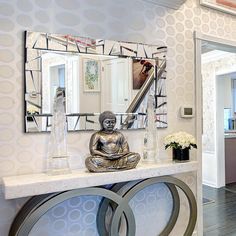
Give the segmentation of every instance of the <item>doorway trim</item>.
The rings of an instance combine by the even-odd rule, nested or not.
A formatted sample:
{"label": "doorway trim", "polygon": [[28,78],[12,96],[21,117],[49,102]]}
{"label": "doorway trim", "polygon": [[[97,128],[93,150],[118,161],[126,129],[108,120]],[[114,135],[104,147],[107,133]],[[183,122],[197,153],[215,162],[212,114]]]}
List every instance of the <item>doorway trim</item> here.
{"label": "doorway trim", "polygon": [[[198,153],[198,157],[202,157],[202,147],[201,145],[202,141],[202,131],[203,127],[202,112],[202,98],[203,100],[202,93],[202,87],[201,64],[201,54],[202,42],[205,41],[209,42],[213,45],[214,45],[221,50],[226,51],[235,52],[236,54],[236,41],[232,41],[227,39],[217,37],[205,34],[203,34],[197,31],[194,32],[195,48],[195,72],[196,100],[196,131],[197,143],[199,144]],[[225,162],[224,158],[219,158],[217,154],[217,150],[216,149],[217,161],[217,170],[218,174],[217,179],[217,187],[221,187],[225,185],[225,169],[221,166],[225,167]],[[199,164],[199,170],[201,169],[200,173],[202,173],[202,162],[202,158],[198,158]],[[217,142],[217,138],[216,136],[216,140]],[[216,134],[217,136],[217,131]]]}
{"label": "doorway trim", "polygon": [[[194,49],[195,59],[194,57],[195,63],[194,73],[195,81],[195,100],[196,116],[195,121],[196,139],[198,144],[197,155],[198,164],[197,181],[197,188],[198,210],[198,229],[201,236],[203,233],[203,217],[202,219],[203,211],[202,204],[198,204],[202,201],[202,132],[203,128],[202,111],[202,105],[203,101],[202,92],[201,59],[201,50],[203,41],[206,41],[219,47],[226,51],[228,50],[232,50],[236,52],[236,41],[232,41],[227,39],[217,37],[210,35],[204,34],[198,31],[194,31]],[[225,175],[225,170],[223,170],[223,175]],[[218,167],[220,163],[218,159]],[[224,180],[225,182],[225,176],[223,176]],[[222,172],[221,175],[222,177]]]}

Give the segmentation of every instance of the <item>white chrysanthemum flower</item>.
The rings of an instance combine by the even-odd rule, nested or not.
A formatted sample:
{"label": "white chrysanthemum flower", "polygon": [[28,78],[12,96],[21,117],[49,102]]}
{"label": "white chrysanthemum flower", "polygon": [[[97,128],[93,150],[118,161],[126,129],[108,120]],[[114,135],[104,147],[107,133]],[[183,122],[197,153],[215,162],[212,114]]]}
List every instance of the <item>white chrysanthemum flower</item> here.
{"label": "white chrysanthemum flower", "polygon": [[196,148],[196,141],[194,137],[192,135],[182,131],[180,131],[166,136],[164,140],[164,144],[166,148],[170,147],[177,148],[182,148],[180,149],[188,148],[190,149],[192,147]]}

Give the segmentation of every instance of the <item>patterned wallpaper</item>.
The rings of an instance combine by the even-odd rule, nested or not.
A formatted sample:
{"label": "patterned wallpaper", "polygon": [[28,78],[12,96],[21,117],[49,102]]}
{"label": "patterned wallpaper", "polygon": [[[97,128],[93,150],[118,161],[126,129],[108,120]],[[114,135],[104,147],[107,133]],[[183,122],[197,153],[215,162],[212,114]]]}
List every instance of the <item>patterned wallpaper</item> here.
{"label": "patterned wallpaper", "polygon": [[[13,0],[0,0],[0,128],[0,176],[13,175],[40,172],[45,169],[45,161],[47,149],[47,143],[49,136],[45,134],[23,134],[23,31],[27,30],[78,35],[91,37],[158,44],[164,44],[168,46],[167,83],[168,107],[168,128],[159,132],[159,155],[164,158],[171,157],[171,152],[164,151],[163,144],[163,137],[168,133],[182,129],[195,135],[194,119],[180,119],[178,114],[179,106],[184,105],[194,105],[194,49],[193,34],[194,30],[232,40],[236,40],[236,18],[232,16],[199,6],[198,0],[189,0],[178,10],[174,10],[136,0],[119,0],[115,1],[105,0]],[[74,169],[83,166],[83,161],[88,150],[88,141],[91,133],[74,133],[69,135],[68,139],[71,156],[71,164]],[[25,199],[6,201],[0,193],[0,235],[6,236],[10,224],[17,210],[23,203]],[[138,131],[124,132],[128,139],[131,149],[138,152],[142,151],[143,132]],[[175,235],[181,235],[182,226],[186,223],[187,210],[186,199],[183,199],[181,218]],[[196,176],[191,173],[181,176],[194,190],[196,186]],[[58,209],[53,211],[55,216],[64,215]],[[74,212],[70,217],[71,220],[78,213]],[[158,201],[166,201],[163,195]],[[164,206],[160,214],[167,212]],[[82,235],[92,235],[85,231]],[[88,216],[88,222],[94,222]],[[161,186],[156,191],[162,191]],[[63,223],[55,225],[62,227]],[[42,235],[52,235],[47,232]],[[147,190],[145,197],[149,196]],[[70,230],[72,236],[74,231]]]}
{"label": "patterned wallpaper", "polygon": [[203,152],[215,152],[215,140],[216,132],[215,134],[216,118],[215,116],[216,112],[216,95],[215,97],[216,91],[216,76],[234,72],[235,70],[236,58],[236,54],[232,54],[220,59],[213,61],[207,62],[202,64],[203,98],[203,139],[202,146]]}
{"label": "patterned wallpaper", "polygon": [[[40,219],[31,232],[29,236],[56,235],[78,235],[99,236],[96,227],[96,214],[94,214],[98,209],[101,197],[91,196],[85,196],[78,198],[73,198],[62,204],[60,204],[52,209]],[[166,186],[162,184],[159,185],[151,186],[141,191],[130,201],[130,205],[133,211],[137,225],[137,235],[146,235],[145,231],[151,233],[148,235],[157,235],[166,223],[171,214],[172,204],[168,204],[172,201],[171,195]],[[151,222],[154,217],[158,224],[153,224],[150,232],[150,224],[143,225],[143,222]],[[154,203],[161,198],[161,205]],[[160,214],[163,208],[163,205],[166,210]],[[154,211],[153,206],[156,206]]]}

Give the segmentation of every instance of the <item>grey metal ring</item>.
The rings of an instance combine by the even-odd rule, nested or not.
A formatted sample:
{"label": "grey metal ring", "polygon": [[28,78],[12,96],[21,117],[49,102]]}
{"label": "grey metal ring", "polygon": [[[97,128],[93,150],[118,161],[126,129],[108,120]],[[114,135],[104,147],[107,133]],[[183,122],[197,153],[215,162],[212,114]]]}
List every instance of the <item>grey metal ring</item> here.
{"label": "grey metal ring", "polygon": [[[179,197],[178,192],[174,184],[166,183],[164,183],[168,188],[171,194],[173,201],[173,206],[171,215],[165,227],[160,234],[162,236],[168,236],[174,227],[178,218],[180,207],[180,201]],[[114,212],[116,207],[109,199],[105,198],[101,201],[101,202],[100,206],[98,210],[97,219],[97,226],[99,234],[99,235],[108,236],[109,234],[108,230],[106,228],[105,222],[107,210],[109,206],[112,208],[114,214]],[[145,182],[145,187],[142,187],[139,191],[152,184],[148,184],[148,180],[141,180],[136,183],[129,189],[123,193],[120,193],[120,190],[124,188],[130,182],[118,183],[114,185],[110,189],[110,190],[119,194],[126,199],[124,196],[135,186],[139,185],[144,182]],[[127,225],[127,227],[136,227],[135,225],[133,226]]]}
{"label": "grey metal ring", "polygon": [[[33,227],[37,222],[47,211],[55,206],[60,203],[71,198],[78,196],[90,195],[101,196],[109,199],[120,205],[122,204],[122,208],[127,220],[128,220],[128,224],[133,225],[135,224],[134,216],[132,211],[129,205],[125,205],[124,199],[117,194],[107,189],[96,187],[91,187],[93,188],[88,188],[72,190],[56,194],[51,194],[40,196],[32,197],[24,206],[17,215],[13,223],[9,232],[9,236],[27,236],[30,232]],[[130,228],[128,233],[131,235],[135,235],[135,228]]]}
{"label": "grey metal ring", "polygon": [[[132,199],[134,195],[146,186],[151,185],[157,183],[168,183],[173,184],[178,187],[183,191],[186,196],[188,200],[190,210],[189,221],[186,229],[184,233],[184,236],[191,236],[194,230],[196,224],[197,216],[197,206],[195,198],[190,188],[182,181],[178,179],[171,176],[163,176],[159,177],[155,177],[142,182],[139,184],[130,189],[124,197],[126,198],[128,202]],[[119,236],[117,234],[119,227],[119,219],[120,219],[123,212],[122,207],[118,206],[115,211],[112,219],[111,228],[111,232],[110,232],[112,236]]]}
{"label": "grey metal ring", "polygon": [[[191,190],[185,183],[180,180],[170,176],[164,176],[162,177],[157,177],[140,181],[135,184],[123,194],[119,193],[122,188],[130,182],[126,183],[115,184],[110,190],[104,188],[96,187],[72,190],[64,192],[51,194],[47,194],[33,197],[24,205],[15,218],[9,232],[9,236],[27,236],[38,220],[50,209],[62,202],[71,198],[79,196],[90,195],[102,196],[104,199],[101,203],[99,211],[98,209],[97,222],[98,231],[101,236],[119,236],[119,226],[122,215],[124,215],[127,223],[127,236],[135,236],[135,231],[136,229],[134,216],[132,210],[128,204],[135,194],[146,187],[153,184],[162,183],[166,184],[172,194],[173,202],[173,207],[171,216],[166,226],[160,235],[165,236],[171,232],[177,220],[179,212],[179,197],[178,192],[175,186],[179,187],[185,194],[188,200],[190,208],[190,213],[188,225],[183,236],[191,236],[196,223],[197,215],[197,207],[195,198]],[[107,231],[105,227],[105,220],[107,209],[110,203],[114,210],[109,231]]]}
{"label": "grey metal ring", "polygon": [[32,213],[33,212],[45,202],[52,198],[53,197],[59,193],[50,194],[52,193],[48,194],[46,194],[35,196],[29,199],[23,206],[17,214],[14,219],[14,220],[11,225],[8,236],[14,236],[18,235],[18,231],[20,231],[23,226],[24,228],[24,224],[26,224],[28,218]]}

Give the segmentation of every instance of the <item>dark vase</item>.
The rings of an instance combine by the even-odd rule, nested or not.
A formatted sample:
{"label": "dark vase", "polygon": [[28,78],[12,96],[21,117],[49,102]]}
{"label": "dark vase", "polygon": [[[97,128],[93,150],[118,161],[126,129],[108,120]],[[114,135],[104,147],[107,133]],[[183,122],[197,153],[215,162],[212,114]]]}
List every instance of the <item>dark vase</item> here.
{"label": "dark vase", "polygon": [[181,148],[174,148],[172,149],[173,151],[173,160],[178,161],[185,161],[189,160],[189,148],[179,149]]}

